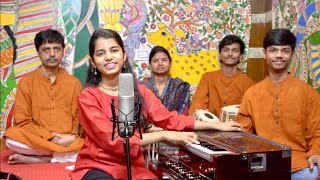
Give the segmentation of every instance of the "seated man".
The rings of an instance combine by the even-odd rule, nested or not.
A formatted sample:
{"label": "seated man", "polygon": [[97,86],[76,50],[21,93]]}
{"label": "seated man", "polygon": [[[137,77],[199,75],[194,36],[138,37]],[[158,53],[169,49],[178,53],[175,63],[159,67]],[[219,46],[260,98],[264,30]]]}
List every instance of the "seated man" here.
{"label": "seated man", "polygon": [[58,67],[64,56],[64,37],[56,30],[47,29],[38,33],[35,37],[34,41],[37,52],[42,64],[39,68],[23,77],[17,86],[17,93],[14,112],[15,125],[7,130],[4,135],[7,146],[14,154],[9,157],[8,164],[25,163],[38,163],[64,161],[75,161],[76,156],[83,143],[83,139],[78,137],[77,132],[78,125],[77,108],[78,97],[82,88],[80,81],[78,79]]}
{"label": "seated man", "polygon": [[302,179],[312,180],[317,179],[318,173],[318,167],[320,160],[320,97],[317,91],[309,85],[302,81],[289,75],[287,69],[292,59],[296,42],[295,36],[288,29],[275,29],[265,35],[263,45],[265,58],[269,68],[269,75],[262,81],[248,89],[244,96],[236,121],[241,123],[245,131],[286,145],[292,147],[291,179],[295,180]]}
{"label": "seated man", "polygon": [[197,110],[202,109],[207,110],[215,115],[219,117],[220,115],[221,108],[229,105],[240,104],[243,96],[245,92],[248,88],[254,84],[254,81],[242,74],[237,67],[243,57],[244,50],[245,46],[243,41],[237,36],[233,35],[228,35],[222,39],[219,45],[219,54],[221,66],[221,70],[210,72],[205,73],[202,77],[195,93],[192,98],[192,102],[189,111],[189,115],[191,115]]}

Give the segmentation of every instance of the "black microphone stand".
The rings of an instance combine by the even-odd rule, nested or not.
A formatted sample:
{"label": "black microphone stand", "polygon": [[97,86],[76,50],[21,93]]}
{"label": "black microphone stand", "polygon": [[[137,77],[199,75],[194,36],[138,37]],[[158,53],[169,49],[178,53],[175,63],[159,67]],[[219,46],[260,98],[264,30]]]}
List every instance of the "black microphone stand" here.
{"label": "black microphone stand", "polygon": [[0,170],[0,179],[16,180],[22,180],[22,178],[14,174],[3,172]]}
{"label": "black microphone stand", "polygon": [[[119,122],[118,116],[116,116],[115,109],[114,101],[112,98],[111,106],[112,114],[112,118],[110,119],[113,123],[112,134],[112,141],[115,139],[114,136],[116,125],[117,123],[123,123],[124,125],[124,132],[119,132],[119,124],[118,127],[118,135],[124,139],[123,147],[125,152],[128,176],[128,180],[132,180],[131,165],[130,151],[130,147],[129,138],[133,136],[135,131],[135,127],[137,127],[140,135],[140,139],[142,139],[142,134],[140,126],[140,119],[141,113],[140,115],[141,109],[141,101],[139,100],[136,106],[127,114],[125,114],[117,108],[121,114],[125,115],[125,121],[123,122]],[[137,109],[137,113],[134,117],[134,121],[128,121],[127,117],[133,110]]]}

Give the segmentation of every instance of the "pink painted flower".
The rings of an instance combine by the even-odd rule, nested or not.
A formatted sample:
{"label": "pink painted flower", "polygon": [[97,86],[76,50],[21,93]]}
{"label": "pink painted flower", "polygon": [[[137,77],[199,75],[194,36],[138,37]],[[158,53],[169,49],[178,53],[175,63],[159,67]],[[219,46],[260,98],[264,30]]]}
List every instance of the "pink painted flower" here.
{"label": "pink painted flower", "polygon": [[156,25],[154,24],[152,24],[150,25],[151,29],[155,29],[156,27]]}
{"label": "pink painted flower", "polygon": [[141,64],[141,68],[143,68],[143,69],[147,68],[148,64],[144,62],[144,63]]}
{"label": "pink painted flower", "polygon": [[143,37],[141,38],[140,39],[141,44],[142,43],[146,43],[146,39],[147,38]]}
{"label": "pink painted flower", "polygon": [[298,9],[301,13],[302,12],[304,11],[306,7],[305,0],[298,0]]}
{"label": "pink painted flower", "polygon": [[179,53],[184,53],[185,52],[185,48],[181,45],[177,48],[179,49]]}
{"label": "pink painted flower", "polygon": [[182,19],[184,15],[183,12],[179,11],[177,14],[177,15],[179,19]]}
{"label": "pink painted flower", "polygon": [[243,8],[238,8],[238,12],[241,14],[244,14],[245,13],[245,9]]}
{"label": "pink painted flower", "polygon": [[170,16],[166,14],[163,16],[163,20],[168,22],[169,20],[170,22]]}
{"label": "pink painted flower", "polygon": [[278,0],[272,0],[272,6],[275,7],[277,6],[278,2]]}

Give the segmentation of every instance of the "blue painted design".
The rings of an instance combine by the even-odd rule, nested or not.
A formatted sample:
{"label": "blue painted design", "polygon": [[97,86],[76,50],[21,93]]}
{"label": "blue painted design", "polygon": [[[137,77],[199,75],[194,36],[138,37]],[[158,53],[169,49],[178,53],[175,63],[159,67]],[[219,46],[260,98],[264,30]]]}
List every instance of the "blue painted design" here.
{"label": "blue painted design", "polygon": [[300,43],[301,39],[302,40],[304,36],[305,35],[298,32],[296,34],[296,47],[298,47]]}
{"label": "blue painted design", "polygon": [[303,16],[300,16],[298,22],[299,25],[302,26],[306,26],[306,22]]}
{"label": "blue painted design", "polygon": [[314,3],[312,3],[306,7],[306,12],[308,19],[316,10],[316,4]]}
{"label": "blue painted design", "polygon": [[320,60],[320,59],[319,55],[318,57],[312,58],[312,63],[314,63],[319,60]]}

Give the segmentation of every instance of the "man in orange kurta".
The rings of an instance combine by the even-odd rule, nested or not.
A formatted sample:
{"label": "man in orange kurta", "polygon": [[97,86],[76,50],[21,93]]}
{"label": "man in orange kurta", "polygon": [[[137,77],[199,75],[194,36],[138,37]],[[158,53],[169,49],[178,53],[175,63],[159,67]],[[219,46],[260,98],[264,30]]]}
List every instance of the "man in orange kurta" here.
{"label": "man in orange kurta", "polygon": [[289,30],[283,29],[275,29],[265,35],[264,44],[265,59],[269,67],[269,75],[262,81],[247,90],[242,101],[236,120],[243,125],[243,129],[248,132],[257,134],[257,135],[292,147],[292,172],[291,179],[316,179],[318,175],[318,167],[320,160],[320,94],[313,88],[304,82],[289,75],[287,69],[291,61],[294,52],[295,42],[295,36]]}
{"label": "man in orange kurta", "polygon": [[220,112],[222,107],[236,104],[240,104],[244,94],[246,90],[254,84],[254,81],[244,75],[238,70],[237,66],[240,61],[243,57],[244,50],[245,46],[243,41],[237,36],[233,35],[228,35],[222,39],[219,45],[219,50],[221,66],[221,70],[210,72],[205,73],[202,77],[195,93],[192,100],[191,106],[189,110],[189,115],[193,114],[197,110],[202,109],[207,110],[217,116],[220,116]]}
{"label": "man in orange kurta", "polygon": [[[9,157],[8,164],[25,163],[39,163],[53,161],[68,161],[59,158],[65,156],[69,153],[75,156],[80,149],[83,143],[83,139],[77,136],[78,119],[77,116],[77,103],[78,97],[82,88],[80,81],[73,76],[60,69],[59,65],[64,55],[64,37],[57,31],[50,29],[37,33],[35,39],[35,45],[42,64],[39,68],[23,77],[17,86],[17,93],[14,112],[14,118],[15,125],[7,130],[4,135],[8,148],[12,150],[14,154]],[[71,157],[71,161],[76,159]]]}

